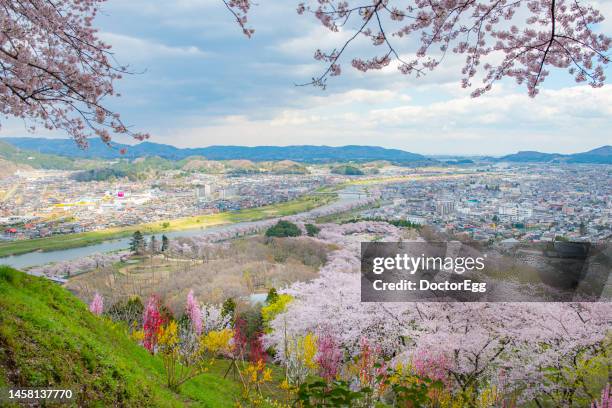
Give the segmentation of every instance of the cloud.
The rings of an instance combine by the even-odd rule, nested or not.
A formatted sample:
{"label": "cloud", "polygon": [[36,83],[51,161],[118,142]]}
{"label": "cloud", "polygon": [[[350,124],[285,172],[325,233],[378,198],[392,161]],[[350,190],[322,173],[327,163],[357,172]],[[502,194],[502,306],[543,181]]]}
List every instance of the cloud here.
{"label": "cloud", "polygon": [[317,96],[311,97],[310,101],[306,101],[307,104],[317,105],[321,103],[332,104],[364,103],[369,104],[377,104],[391,102],[406,102],[411,100],[411,97],[402,93],[388,89],[374,90],[360,88],[338,93],[331,93],[324,96]]}
{"label": "cloud", "polygon": [[101,32],[99,35],[101,39],[107,43],[112,45],[111,51],[115,53],[119,58],[134,61],[153,60],[162,57],[175,57],[179,58],[192,57],[197,57],[201,58],[208,57],[212,54],[192,45],[188,46],[172,46],[153,41],[131,36],[109,32]]}
{"label": "cloud", "polygon": [[564,88],[557,90],[545,90],[536,98],[530,98],[523,93],[513,92],[501,92],[476,98],[466,96],[424,105],[414,105],[384,109],[371,110],[372,117],[382,126],[404,126],[410,124],[423,124],[433,121],[453,121],[464,127],[479,125],[490,125],[523,128],[528,126],[556,128],[569,126],[579,128],[583,126],[585,121],[599,120],[609,122],[612,114],[612,86],[608,85],[600,89],[595,89],[588,86],[579,86]]}
{"label": "cloud", "polygon": [[[144,75],[128,75],[116,84],[123,98],[109,98],[108,103],[135,129],[150,132],[155,142],[192,146],[216,144],[367,144],[401,148],[422,153],[506,153],[522,149],[578,151],[610,142],[604,131],[612,126],[612,89],[608,86],[598,89],[574,85],[565,71],[553,69],[536,100],[527,98],[525,87],[504,79],[485,97],[472,99],[459,83],[465,56],[448,53],[442,65],[422,78],[398,73],[397,62],[382,70],[363,73],[352,68],[349,63],[355,55],[372,56],[378,52],[365,37],[359,36],[342,60],[343,75],[329,79],[327,90],[294,86],[322,73],[326,65],[313,59],[315,49],[329,51],[343,44],[354,33],[348,28],[335,33],[323,27],[311,16],[298,16],[294,10],[298,1],[271,0],[254,7],[249,19],[257,34],[250,40],[244,38],[231,15],[218,0],[179,0],[172,2],[157,0],[108,0],[95,22],[104,40],[112,45],[119,62],[148,68]],[[411,59],[419,38],[392,38],[403,59]],[[23,135],[21,121],[3,122],[2,134]],[[595,5],[612,18],[612,0],[598,0]],[[602,23],[601,31],[607,31],[611,20]]]}
{"label": "cloud", "polygon": [[321,67],[319,64],[313,62],[309,64],[297,63],[267,62],[254,62],[249,64],[249,67],[255,70],[269,74],[288,76],[294,78],[305,79],[313,76],[320,71]]}
{"label": "cloud", "polygon": [[607,18],[600,24],[601,31],[609,34],[612,30],[612,0],[600,0],[598,1],[592,1],[591,4],[594,8],[600,11],[602,15]]}
{"label": "cloud", "polygon": [[354,31],[341,29],[337,32],[333,32],[323,26],[315,25],[304,34],[282,40],[269,48],[290,56],[302,58],[307,57],[313,58],[314,52],[318,49],[325,51],[330,51],[345,43],[354,33]]}
{"label": "cloud", "polygon": [[[607,143],[607,136],[602,130],[612,126],[612,85],[597,90],[586,86],[576,86],[555,90],[546,90],[534,100],[522,93],[503,91],[475,99],[465,96],[452,98],[439,102],[421,104],[401,93],[388,90],[382,91],[354,90],[324,97],[313,97],[302,99],[302,106],[290,109],[281,109],[266,117],[247,115],[229,116],[208,124],[173,130],[172,135],[186,145],[214,144],[216,140],[223,140],[223,144],[327,144],[331,145],[352,144],[380,145],[429,154],[502,154],[519,150],[538,149],[545,151],[576,152]],[[388,108],[379,108],[386,103]]]}

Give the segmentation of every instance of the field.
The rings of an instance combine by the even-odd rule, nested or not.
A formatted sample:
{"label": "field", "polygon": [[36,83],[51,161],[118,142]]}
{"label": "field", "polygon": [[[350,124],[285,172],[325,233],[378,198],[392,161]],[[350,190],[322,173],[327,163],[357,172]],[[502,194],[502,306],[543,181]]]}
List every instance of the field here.
{"label": "field", "polygon": [[290,215],[310,210],[328,203],[336,199],[334,195],[327,196],[307,196],[287,202],[261,207],[221,213],[189,217],[151,223],[73,234],[60,235],[37,239],[15,241],[0,244],[0,257],[22,254],[35,251],[52,251],[85,246],[99,243],[107,240],[127,237],[137,230],[145,234],[202,228],[234,223],[259,220]]}

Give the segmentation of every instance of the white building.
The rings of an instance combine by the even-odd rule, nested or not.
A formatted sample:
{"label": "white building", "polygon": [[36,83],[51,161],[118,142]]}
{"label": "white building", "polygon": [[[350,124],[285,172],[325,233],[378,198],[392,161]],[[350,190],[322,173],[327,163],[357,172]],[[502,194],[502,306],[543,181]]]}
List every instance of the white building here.
{"label": "white building", "polygon": [[527,219],[532,217],[533,213],[532,209],[527,207],[516,205],[518,204],[504,204],[498,208],[498,213],[503,216],[509,217],[512,221],[519,221]]}
{"label": "white building", "polygon": [[436,211],[439,215],[444,216],[448,215],[454,212],[455,210],[455,202],[450,200],[438,200],[436,203]]}

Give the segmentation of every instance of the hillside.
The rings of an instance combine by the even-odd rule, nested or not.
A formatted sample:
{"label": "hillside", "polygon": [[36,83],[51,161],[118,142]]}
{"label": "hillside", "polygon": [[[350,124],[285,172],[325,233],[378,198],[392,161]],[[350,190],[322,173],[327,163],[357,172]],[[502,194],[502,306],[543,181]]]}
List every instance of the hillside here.
{"label": "hillside", "polygon": [[612,164],[612,146],[607,145],[592,150],[587,152],[572,155],[568,158],[568,162],[575,163],[603,163]]}
{"label": "hillside", "polygon": [[507,155],[500,158],[499,160],[503,161],[516,162],[549,162],[555,159],[561,158],[562,155],[554,153],[545,153],[534,151],[519,151],[518,153]]}
{"label": "hillside", "polygon": [[[155,158],[160,162],[167,161],[163,168],[182,168],[187,171],[222,172],[220,166],[211,164],[220,161],[225,161],[224,168],[239,172],[255,172],[259,170],[275,173],[304,173],[303,163],[328,163],[349,162],[362,163],[384,161],[391,164],[411,166],[431,165],[441,163],[434,157],[430,158],[398,149],[388,149],[376,146],[364,146],[352,145],[336,147],[307,145],[297,146],[211,146],[199,148],[183,148],[151,142],[143,142],[133,146],[116,143],[111,148],[97,138],[89,139],[88,149],[81,149],[70,139],[20,138],[2,138],[0,142],[0,157],[16,163],[30,164],[34,167],[45,168],[71,169],[75,167],[73,158],[90,159],[127,159],[133,163],[138,159]],[[612,146],[607,145],[586,152],[570,154],[546,153],[535,151],[522,151],[497,158],[491,157],[480,158],[487,162],[612,164]],[[462,164],[472,164],[470,160],[462,160],[446,163],[451,165]],[[268,162],[282,162],[291,165],[278,165],[270,166]],[[126,149],[126,155],[120,155],[120,149]]]}
{"label": "hillside", "polygon": [[10,161],[8,161],[2,158],[0,158],[0,179],[11,176],[12,175],[17,171],[21,169],[30,169],[30,167],[26,165],[18,164],[16,164]]}
{"label": "hillside", "polygon": [[45,279],[30,276],[12,269],[0,266],[0,386],[70,388],[75,393],[77,406],[152,406],[179,407],[183,406],[226,407],[234,406],[234,397],[241,393],[237,383],[222,378],[223,366],[188,382],[181,388],[181,394],[175,394],[165,387],[162,362],[127,337],[122,327],[90,313],[82,302],[65,289]]}
{"label": "hillside", "polygon": [[189,157],[185,159],[178,163],[182,170],[187,171],[195,171],[213,173],[221,173],[224,171],[224,167],[221,162],[211,161],[205,159],[201,157],[193,156],[195,157]]}
{"label": "hillside", "polygon": [[261,163],[262,167],[268,171],[275,174],[307,174],[308,172],[307,168],[303,165],[294,161],[288,160],[283,160],[275,162],[267,162]]}
{"label": "hillside", "polygon": [[[72,157],[112,159],[122,157],[130,159],[148,156],[156,156],[169,160],[182,160],[190,156],[201,156],[209,160],[249,160],[255,162],[288,160],[305,163],[323,163],[343,161],[365,162],[379,160],[387,160],[396,164],[407,164],[411,165],[430,164],[436,162],[421,155],[396,149],[390,149],[374,146],[360,146],[354,145],[337,147],[308,145],[300,146],[258,146],[254,147],[240,146],[213,146],[198,148],[178,148],[173,146],[149,142],[143,142],[133,146],[114,143],[111,149],[100,140],[95,138],[89,139],[89,145],[87,149],[79,149],[71,139],[17,138],[4,138],[5,141],[19,148]],[[123,156],[118,152],[122,149],[126,149],[127,153]]]}
{"label": "hillside", "polygon": [[573,163],[596,164],[612,164],[612,146],[607,145],[582,153],[569,154],[545,153],[534,151],[521,151],[517,153],[504,156],[498,159],[498,161],[517,162],[522,163],[548,163],[552,162],[559,163]]}
{"label": "hillside", "polygon": [[0,140],[0,159],[10,162],[14,164],[25,165],[35,168],[40,168],[66,170],[76,168],[73,160],[68,158],[51,154],[40,153],[36,151],[25,150],[4,142]]}
{"label": "hillside", "polygon": [[341,166],[337,166],[331,169],[331,173],[333,174],[348,175],[363,175],[364,173],[362,170],[357,167],[348,165],[343,165]]}

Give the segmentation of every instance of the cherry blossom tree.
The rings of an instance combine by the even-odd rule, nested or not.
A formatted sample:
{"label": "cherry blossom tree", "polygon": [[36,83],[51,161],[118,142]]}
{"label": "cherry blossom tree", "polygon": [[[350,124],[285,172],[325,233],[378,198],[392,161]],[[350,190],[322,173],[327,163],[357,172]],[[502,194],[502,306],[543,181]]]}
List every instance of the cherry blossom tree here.
{"label": "cherry blossom tree", "polygon": [[198,336],[202,333],[203,326],[201,309],[193,292],[193,290],[190,290],[187,297],[186,311],[190,322],[192,331]]}
{"label": "cherry blossom tree", "polygon": [[310,282],[299,282],[279,291],[293,295],[293,301],[268,324],[272,331],[265,336],[266,344],[277,350],[276,358],[282,361],[284,357],[284,336],[297,337],[315,332],[321,338],[332,336],[343,353],[344,364],[362,353],[359,340],[364,338],[379,347],[382,354],[398,363],[412,365],[418,374],[441,380],[455,393],[477,392],[486,384],[495,385],[496,390],[520,394],[522,401],[546,398],[557,406],[571,406],[593,400],[595,396],[588,395],[583,386],[587,380],[580,371],[580,364],[592,364],[604,354],[609,345],[612,306],[608,303],[382,303],[360,302],[359,243],[366,234],[384,234],[382,240],[397,241],[397,228],[384,223],[360,222],[341,225],[325,224],[318,235],[319,239],[342,247],[330,254],[318,277]]}
{"label": "cherry blossom tree", "polygon": [[118,114],[108,109],[104,103],[106,97],[119,96],[112,84],[123,75],[129,73],[128,68],[115,63],[109,45],[100,40],[93,23],[100,6],[105,0],[0,0],[0,114],[6,117],[11,116],[41,124],[46,128],[66,132],[82,147],[87,147],[87,137],[97,136],[110,145],[111,134],[124,134],[133,136],[137,140],[144,140],[148,135],[131,131],[123,122]]}
{"label": "cherry blossom tree", "polygon": [[398,241],[400,231],[397,227],[381,222],[361,222],[340,225],[324,223],[318,236],[320,240],[340,246],[341,248],[329,254],[327,263],[321,268],[319,277],[309,282],[298,282],[280,292],[290,294],[295,298],[284,313],[279,314],[270,324],[272,331],[264,339],[268,346],[272,346],[278,351],[277,358],[284,356],[284,337],[286,332],[289,337],[299,337],[311,333],[331,336],[337,341],[337,345],[346,351],[346,357],[353,357],[358,355],[361,349],[360,339],[366,338],[379,346],[386,355],[393,356],[404,342],[404,337],[414,309],[407,303],[361,303],[360,298],[360,280],[357,275],[360,270],[359,250],[363,234],[380,234],[383,241]]}
{"label": "cherry blossom tree", "polygon": [[[570,406],[574,403],[580,403],[581,394],[588,391],[585,386],[587,380],[581,365],[593,366],[610,348],[610,327],[612,327],[612,306],[608,303],[537,303],[529,305],[528,309],[521,310],[526,322],[520,329],[523,336],[518,346],[528,355],[521,370],[512,370],[510,380],[528,385],[529,390],[536,389],[546,395],[559,406]],[[600,362],[609,368],[609,357]],[[528,393],[527,397],[534,398],[538,396]],[[592,399],[592,395],[587,395],[588,400]],[[586,406],[586,400],[581,402]]]}
{"label": "cherry blossom tree", "polygon": [[89,309],[93,314],[100,315],[103,313],[103,299],[101,295],[97,292],[96,292],[89,306]]}
{"label": "cherry blossom tree", "polygon": [[591,407],[592,408],[612,408],[612,391],[609,383],[608,385],[602,390],[601,397],[599,401],[593,401]]}
{"label": "cherry blossom tree", "polygon": [[319,375],[328,381],[331,381],[336,378],[341,367],[342,359],[342,351],[338,344],[337,340],[333,336],[328,333],[324,333],[318,339],[318,351],[316,357],[316,361],[319,367]]}
{"label": "cherry blossom tree", "polygon": [[128,252],[121,251],[113,253],[96,253],[89,256],[80,258],[37,266],[28,269],[27,272],[33,275],[60,278],[66,275],[72,275],[88,271],[95,269],[108,267],[115,263],[120,261],[128,255]]}
{"label": "cherry blossom tree", "polygon": [[231,325],[231,316],[227,315],[223,315],[221,305],[213,305],[207,304],[202,306],[201,310],[201,314],[204,321],[203,327],[203,331],[207,333],[211,331],[220,331],[229,328]]}
{"label": "cherry blossom tree", "polygon": [[[377,51],[375,56],[367,58],[355,57],[349,63],[358,71],[380,70],[394,63],[402,74],[424,75],[438,67],[450,52],[463,56],[462,87],[471,87],[476,79],[481,83],[471,92],[474,98],[490,90],[494,83],[505,77],[514,78],[518,84],[525,84],[530,96],[535,96],[541,84],[548,75],[550,67],[567,69],[577,82],[587,82],[594,87],[601,87],[605,81],[604,67],[609,61],[610,37],[594,31],[604,18],[599,11],[579,0],[308,0],[297,5],[297,13],[310,15],[332,32],[346,31],[348,39],[331,50],[316,49],[314,59],[326,63],[322,73],[306,84],[325,87],[328,78],[341,74],[343,59],[359,37],[365,37]],[[232,12],[246,35],[250,38],[254,31],[247,27],[247,13],[254,2],[250,0],[234,0],[224,2]],[[410,53],[402,53],[400,49],[404,42],[411,45]],[[476,77],[481,70],[481,78]]]}

